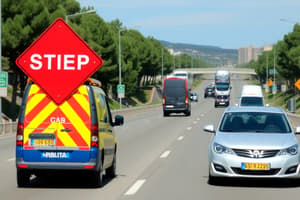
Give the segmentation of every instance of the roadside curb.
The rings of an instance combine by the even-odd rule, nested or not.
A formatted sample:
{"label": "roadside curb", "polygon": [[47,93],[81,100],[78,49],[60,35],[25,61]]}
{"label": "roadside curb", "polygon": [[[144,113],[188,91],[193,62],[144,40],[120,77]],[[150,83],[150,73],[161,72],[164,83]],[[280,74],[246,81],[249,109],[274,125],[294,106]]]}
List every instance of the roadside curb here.
{"label": "roadside curb", "polygon": [[287,115],[294,117],[300,118],[300,115],[296,114],[286,111]]}

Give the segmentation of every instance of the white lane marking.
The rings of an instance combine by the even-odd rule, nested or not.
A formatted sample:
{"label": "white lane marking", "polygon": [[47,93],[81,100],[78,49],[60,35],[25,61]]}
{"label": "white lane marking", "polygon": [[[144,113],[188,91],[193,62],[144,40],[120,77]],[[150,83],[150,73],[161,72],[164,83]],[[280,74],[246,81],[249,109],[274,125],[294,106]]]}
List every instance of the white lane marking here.
{"label": "white lane marking", "polygon": [[200,121],[200,118],[198,116],[197,120]]}
{"label": "white lane marking", "polygon": [[189,132],[192,128],[193,127],[187,127],[187,129]]}
{"label": "white lane marking", "polygon": [[180,136],[176,139],[179,141],[184,139],[184,136]]}
{"label": "white lane marking", "polygon": [[167,158],[171,152],[172,151],[165,151],[165,152],[161,154],[160,158]]}
{"label": "white lane marking", "polygon": [[125,194],[126,195],[134,195],[141,187],[145,182],[147,180],[143,179],[140,179],[142,180],[137,180]]}
{"label": "white lane marking", "polygon": [[9,158],[11,159],[6,160],[10,162],[11,161],[15,161],[15,158]]}
{"label": "white lane marking", "polygon": [[202,117],[204,117],[204,114],[199,115]]}
{"label": "white lane marking", "polygon": [[193,121],[193,124],[197,124],[198,122],[197,121]]}

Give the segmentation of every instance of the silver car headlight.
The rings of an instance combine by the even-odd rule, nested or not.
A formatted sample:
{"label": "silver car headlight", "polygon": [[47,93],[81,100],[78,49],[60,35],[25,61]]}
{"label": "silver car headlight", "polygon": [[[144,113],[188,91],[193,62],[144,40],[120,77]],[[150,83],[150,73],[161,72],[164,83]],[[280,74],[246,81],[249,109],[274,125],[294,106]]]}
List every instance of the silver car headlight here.
{"label": "silver car headlight", "polygon": [[298,152],[298,144],[296,144],[288,148],[280,150],[281,151],[277,154],[279,155],[296,155]]}
{"label": "silver car headlight", "polygon": [[214,152],[215,152],[219,154],[225,153],[226,154],[234,154],[234,151],[233,153],[232,149],[226,147],[217,143],[213,143],[213,148]]}

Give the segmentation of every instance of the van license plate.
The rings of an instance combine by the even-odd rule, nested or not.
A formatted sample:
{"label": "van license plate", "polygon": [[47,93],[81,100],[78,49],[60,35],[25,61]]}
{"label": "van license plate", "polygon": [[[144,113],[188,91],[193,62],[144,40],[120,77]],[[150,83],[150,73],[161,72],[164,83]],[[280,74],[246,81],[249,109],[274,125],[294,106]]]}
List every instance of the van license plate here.
{"label": "van license plate", "polygon": [[33,142],[33,146],[54,146],[55,144],[55,140],[51,139],[34,139]]}
{"label": "van license plate", "polygon": [[244,170],[269,170],[270,168],[270,164],[266,163],[242,163],[241,165],[241,169]]}
{"label": "van license plate", "polygon": [[174,108],[174,105],[166,105],[166,108]]}

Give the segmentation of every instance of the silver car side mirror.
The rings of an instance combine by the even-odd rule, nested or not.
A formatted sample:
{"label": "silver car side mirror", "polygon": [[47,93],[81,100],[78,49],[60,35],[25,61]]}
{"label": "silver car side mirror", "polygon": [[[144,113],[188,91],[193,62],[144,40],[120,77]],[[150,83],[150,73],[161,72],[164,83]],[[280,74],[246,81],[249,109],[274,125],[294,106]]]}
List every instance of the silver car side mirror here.
{"label": "silver car side mirror", "polygon": [[214,125],[208,125],[204,126],[203,130],[207,132],[214,133],[216,132],[214,128]]}
{"label": "silver car side mirror", "polygon": [[297,126],[295,130],[295,134],[300,134],[300,126]]}

